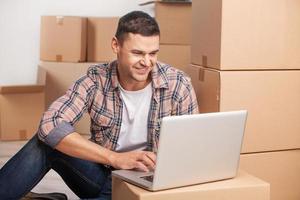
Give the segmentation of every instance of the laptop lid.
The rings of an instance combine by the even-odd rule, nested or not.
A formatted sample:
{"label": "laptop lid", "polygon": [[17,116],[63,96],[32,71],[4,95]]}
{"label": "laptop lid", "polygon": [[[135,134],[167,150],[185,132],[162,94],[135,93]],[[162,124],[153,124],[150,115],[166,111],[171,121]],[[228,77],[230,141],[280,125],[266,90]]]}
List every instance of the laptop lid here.
{"label": "laptop lid", "polygon": [[153,190],[163,189],[182,186],[225,179],[234,177],[238,171],[239,160],[245,126],[247,111],[232,111],[230,112],[222,112],[191,115],[164,117],[162,120],[160,140],[158,150],[156,168],[154,175],[153,186]]}

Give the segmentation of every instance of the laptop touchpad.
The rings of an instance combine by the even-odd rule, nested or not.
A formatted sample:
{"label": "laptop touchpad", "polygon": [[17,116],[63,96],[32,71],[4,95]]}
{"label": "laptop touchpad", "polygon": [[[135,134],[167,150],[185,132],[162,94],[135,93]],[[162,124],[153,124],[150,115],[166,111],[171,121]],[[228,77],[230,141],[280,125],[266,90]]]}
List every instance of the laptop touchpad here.
{"label": "laptop touchpad", "polygon": [[148,175],[147,176],[143,176],[139,177],[150,182],[153,182],[153,175]]}

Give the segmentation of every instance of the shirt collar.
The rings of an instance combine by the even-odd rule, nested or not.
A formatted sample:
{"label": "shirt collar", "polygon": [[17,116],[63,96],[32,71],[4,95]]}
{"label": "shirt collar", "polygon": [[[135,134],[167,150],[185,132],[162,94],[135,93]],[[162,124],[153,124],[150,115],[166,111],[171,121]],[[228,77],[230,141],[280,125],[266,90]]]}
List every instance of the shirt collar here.
{"label": "shirt collar", "polygon": [[117,62],[116,60],[110,63],[112,64],[110,64],[111,70],[111,78],[112,88],[115,89],[118,87],[119,83],[117,73]]}
{"label": "shirt collar", "polygon": [[168,82],[167,75],[165,69],[160,62],[157,62],[155,67],[153,68],[152,73],[152,79],[153,87],[157,89],[162,88],[168,88]]}

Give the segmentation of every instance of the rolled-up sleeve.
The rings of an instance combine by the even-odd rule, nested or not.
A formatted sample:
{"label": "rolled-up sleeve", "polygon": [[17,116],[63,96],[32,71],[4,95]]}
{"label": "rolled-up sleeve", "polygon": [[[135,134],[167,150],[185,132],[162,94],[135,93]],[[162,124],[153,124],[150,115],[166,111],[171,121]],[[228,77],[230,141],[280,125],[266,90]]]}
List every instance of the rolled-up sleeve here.
{"label": "rolled-up sleeve", "polygon": [[96,86],[93,80],[87,76],[83,76],[83,77],[77,80],[68,90],[65,94],[52,103],[48,109],[43,115],[40,124],[38,132],[39,139],[47,144],[53,148],[66,136],[71,133],[75,131],[73,126],[82,116],[87,110],[93,98],[95,91]]}

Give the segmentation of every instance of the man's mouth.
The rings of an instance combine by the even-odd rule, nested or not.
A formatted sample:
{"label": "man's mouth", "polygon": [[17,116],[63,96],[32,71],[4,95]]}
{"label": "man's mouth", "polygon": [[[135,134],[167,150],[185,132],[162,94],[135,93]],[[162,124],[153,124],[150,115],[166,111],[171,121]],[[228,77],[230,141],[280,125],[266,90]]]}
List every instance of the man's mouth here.
{"label": "man's mouth", "polygon": [[137,73],[142,74],[144,74],[148,72],[149,67],[145,67],[137,68],[136,66],[135,71],[136,69]]}

